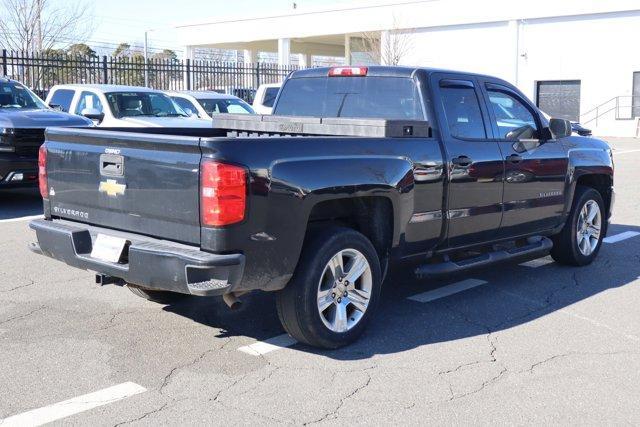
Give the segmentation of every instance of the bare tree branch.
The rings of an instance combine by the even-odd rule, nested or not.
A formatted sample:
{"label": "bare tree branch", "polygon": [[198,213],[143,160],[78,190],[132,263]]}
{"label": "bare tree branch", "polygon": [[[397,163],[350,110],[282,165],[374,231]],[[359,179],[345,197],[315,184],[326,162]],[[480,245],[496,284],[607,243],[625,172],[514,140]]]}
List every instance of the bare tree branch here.
{"label": "bare tree branch", "polygon": [[376,63],[384,65],[397,65],[414,49],[414,29],[401,29],[400,22],[394,14],[392,28],[387,31],[383,31],[365,32],[361,34],[360,42],[362,51],[368,56],[370,61]]}
{"label": "bare tree branch", "polygon": [[74,43],[84,41],[91,33],[93,27],[91,8],[82,0],[62,1],[48,0],[0,0],[0,45],[6,49],[21,51],[39,51],[51,49],[55,47],[64,48]]}

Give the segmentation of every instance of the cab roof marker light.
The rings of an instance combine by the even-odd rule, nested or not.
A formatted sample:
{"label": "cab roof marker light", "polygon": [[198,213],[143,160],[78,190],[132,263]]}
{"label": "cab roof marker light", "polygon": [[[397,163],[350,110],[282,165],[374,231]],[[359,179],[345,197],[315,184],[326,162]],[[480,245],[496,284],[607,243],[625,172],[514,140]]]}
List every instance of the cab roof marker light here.
{"label": "cab roof marker light", "polygon": [[356,77],[361,76],[366,76],[368,71],[368,67],[333,67],[329,69],[328,76],[333,77],[340,76],[345,77],[352,76]]}

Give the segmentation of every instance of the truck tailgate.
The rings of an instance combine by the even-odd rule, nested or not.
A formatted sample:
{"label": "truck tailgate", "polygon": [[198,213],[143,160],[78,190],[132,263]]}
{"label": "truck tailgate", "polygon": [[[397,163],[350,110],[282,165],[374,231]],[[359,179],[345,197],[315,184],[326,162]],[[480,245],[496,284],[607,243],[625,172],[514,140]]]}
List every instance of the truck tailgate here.
{"label": "truck tailgate", "polygon": [[200,141],[198,137],[162,135],[107,131],[92,129],[48,129],[46,135],[50,211],[53,216],[110,228],[150,235],[159,238],[194,244],[200,244],[199,183]]}

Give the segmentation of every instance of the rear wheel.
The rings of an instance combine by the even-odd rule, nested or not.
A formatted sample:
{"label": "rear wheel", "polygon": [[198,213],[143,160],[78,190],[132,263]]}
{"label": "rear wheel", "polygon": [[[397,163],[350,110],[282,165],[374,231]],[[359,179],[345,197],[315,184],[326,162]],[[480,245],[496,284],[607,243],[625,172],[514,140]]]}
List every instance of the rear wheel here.
{"label": "rear wheel", "polygon": [[277,299],[278,314],[285,330],[296,340],[313,346],[325,348],[338,348],[355,341],[365,328],[376,308],[381,288],[381,276],[379,259],[370,241],[362,234],[347,228],[333,228],[322,230],[309,240],[304,250],[294,276],[286,288],[278,292]]}
{"label": "rear wheel", "polygon": [[188,295],[180,293],[165,291],[153,290],[136,285],[132,284],[127,284],[127,288],[134,294],[140,297],[148,300],[154,302],[162,304],[168,304],[180,301],[181,300],[188,296]]}
{"label": "rear wheel", "polygon": [[561,232],[552,238],[554,243],[551,255],[555,261],[563,264],[579,266],[590,264],[595,258],[599,252],[606,229],[603,199],[598,191],[592,188],[578,186],[574,198],[574,202],[565,226]]}

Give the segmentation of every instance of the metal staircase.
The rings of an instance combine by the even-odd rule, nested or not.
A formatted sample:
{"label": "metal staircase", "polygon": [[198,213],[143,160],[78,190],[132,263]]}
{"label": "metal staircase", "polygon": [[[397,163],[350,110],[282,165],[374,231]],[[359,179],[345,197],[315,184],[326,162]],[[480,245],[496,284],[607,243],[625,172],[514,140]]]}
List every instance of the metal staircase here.
{"label": "metal staircase", "polygon": [[628,96],[616,96],[598,105],[592,109],[580,115],[580,123],[584,125],[594,122],[594,123],[597,128],[599,118],[613,112],[616,120],[632,120],[640,116],[640,96],[626,95]]}

